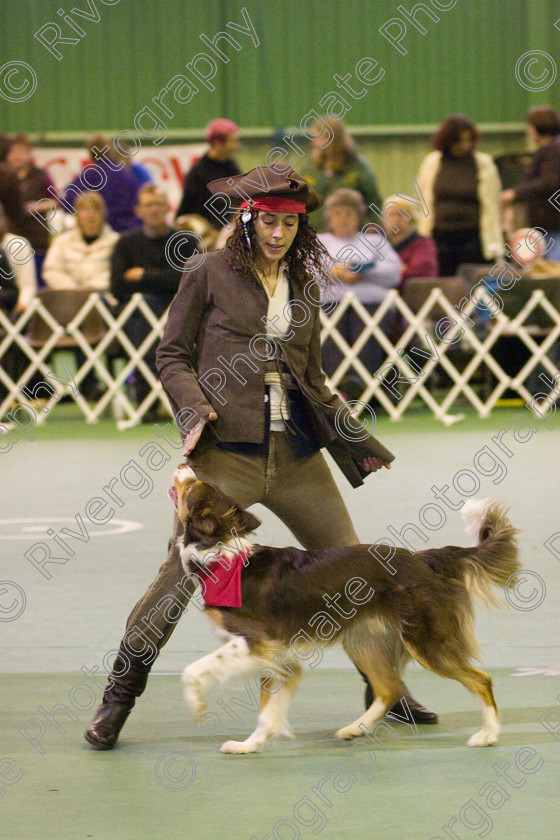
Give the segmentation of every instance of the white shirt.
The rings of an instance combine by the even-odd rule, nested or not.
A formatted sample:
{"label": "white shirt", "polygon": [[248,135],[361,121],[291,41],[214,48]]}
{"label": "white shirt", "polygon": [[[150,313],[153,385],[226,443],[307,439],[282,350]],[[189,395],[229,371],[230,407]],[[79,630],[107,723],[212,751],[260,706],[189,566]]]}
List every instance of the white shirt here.
{"label": "white shirt", "polygon": [[24,237],[6,233],[0,242],[0,247],[5,251],[8,261],[13,272],[15,281],[19,291],[17,305],[24,308],[28,306],[37,291],[37,284],[34,252],[29,241]]}
{"label": "white shirt", "polygon": [[[291,306],[289,300],[289,285],[286,273],[286,263],[282,263],[279,268],[277,282],[272,297],[268,292],[264,283],[263,285],[269,299],[266,335],[275,341],[281,341],[282,337],[286,336],[289,330],[291,317]],[[269,386],[270,400],[270,427],[272,431],[283,431],[285,427],[284,420],[289,419],[290,415],[285,391],[280,384],[278,375],[274,373],[265,373],[265,383]]]}

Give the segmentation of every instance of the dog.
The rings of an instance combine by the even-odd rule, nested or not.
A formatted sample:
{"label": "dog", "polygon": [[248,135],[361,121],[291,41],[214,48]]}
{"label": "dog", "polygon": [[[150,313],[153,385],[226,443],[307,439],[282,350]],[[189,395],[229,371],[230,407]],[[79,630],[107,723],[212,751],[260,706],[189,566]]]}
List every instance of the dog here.
{"label": "dog", "polygon": [[245,741],[228,741],[221,746],[221,753],[255,753],[271,736],[292,736],[286,715],[301,676],[303,662],[317,664],[310,661],[320,648],[338,642],[373,687],[375,699],[365,713],[335,733],[337,738],[353,739],[366,733],[407,692],[395,665],[394,640],[398,636],[407,655],[435,673],[458,681],[479,697],[482,704],[482,729],[468,739],[468,746],[488,746],[498,741],[499,719],[490,677],[470,663],[480,653],[473,629],[473,594],[488,603],[498,603],[490,584],[502,587],[520,571],[515,530],[500,503],[489,500],[465,503],[462,514],[473,542],[470,548],[455,546],[413,552],[397,547],[389,563],[381,563],[365,545],[309,550],[255,546],[245,539],[261,522],[214,486],[197,479],[191,468],[182,463],[175,471],[172,495],[185,532],[177,543],[186,573],[197,576],[202,586],[206,614],[227,641],[221,648],[187,666],[182,676],[186,704],[195,717],[204,714],[206,693],[211,685],[258,672],[262,692],[256,729]]}

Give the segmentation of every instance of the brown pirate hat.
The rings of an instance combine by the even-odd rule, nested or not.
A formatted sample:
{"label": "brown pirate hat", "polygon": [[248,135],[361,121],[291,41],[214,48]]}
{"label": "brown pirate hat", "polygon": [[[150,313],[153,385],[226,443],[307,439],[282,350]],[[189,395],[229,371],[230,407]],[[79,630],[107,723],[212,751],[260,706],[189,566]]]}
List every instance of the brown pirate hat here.
{"label": "brown pirate hat", "polygon": [[321,206],[323,202],[322,198],[299,173],[292,169],[285,174],[280,174],[273,166],[258,166],[248,172],[233,177],[214,180],[208,183],[208,189],[214,194],[221,194],[241,202],[241,207],[250,206],[255,209],[269,210],[270,212],[309,213]]}

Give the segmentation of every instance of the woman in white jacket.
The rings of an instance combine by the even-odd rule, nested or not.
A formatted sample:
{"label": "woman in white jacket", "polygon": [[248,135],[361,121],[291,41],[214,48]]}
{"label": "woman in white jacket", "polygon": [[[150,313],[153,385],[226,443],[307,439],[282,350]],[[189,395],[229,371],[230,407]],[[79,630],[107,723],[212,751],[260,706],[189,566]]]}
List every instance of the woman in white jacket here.
{"label": "woman in white jacket", "polygon": [[[73,206],[76,212],[74,228],[55,237],[47,252],[42,271],[43,280],[50,289],[59,291],[74,290],[84,290],[106,292],[110,287],[110,258],[119,235],[106,224],[106,204],[99,192],[86,192],[77,196]],[[98,399],[103,390],[91,369],[82,380],[80,387],[83,396],[87,399],[94,400]],[[85,357],[81,349],[76,347],[75,352],[78,368],[84,363]]]}
{"label": "woman in white jacket", "polygon": [[49,288],[57,290],[85,289],[95,291],[107,291],[110,286],[110,257],[119,235],[106,224],[106,205],[101,195],[97,192],[86,192],[76,198],[74,203],[76,225],[73,229],[56,236],[49,248],[42,269],[43,280]]}
{"label": "woman in white jacket", "polygon": [[19,313],[25,310],[37,292],[37,284],[34,252],[29,241],[25,238],[8,232],[8,221],[2,204],[0,204],[0,248],[4,251],[14,277],[18,290],[18,297],[14,312]]}
{"label": "woman in white jacket", "polygon": [[419,233],[424,236],[432,236],[436,243],[441,276],[453,276],[461,263],[481,263],[493,261],[504,255],[504,244],[499,209],[501,183],[495,164],[489,155],[476,151],[479,134],[474,123],[463,115],[450,115],[440,126],[430,141],[435,150],[426,156],[420,168],[417,180],[430,214],[420,220]]}

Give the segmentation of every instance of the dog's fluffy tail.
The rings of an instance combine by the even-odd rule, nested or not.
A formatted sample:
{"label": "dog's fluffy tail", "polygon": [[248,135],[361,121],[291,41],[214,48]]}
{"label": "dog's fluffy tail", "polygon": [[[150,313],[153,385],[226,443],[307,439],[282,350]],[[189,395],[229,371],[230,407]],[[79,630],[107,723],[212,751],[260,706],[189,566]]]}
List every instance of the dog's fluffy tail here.
{"label": "dog's fluffy tail", "polygon": [[492,584],[504,587],[507,581],[521,569],[516,538],[517,530],[511,525],[504,505],[491,499],[486,499],[479,501],[474,500],[465,503],[461,512],[467,534],[471,537],[473,547],[464,559],[467,587],[489,605],[501,602],[490,588]]}

